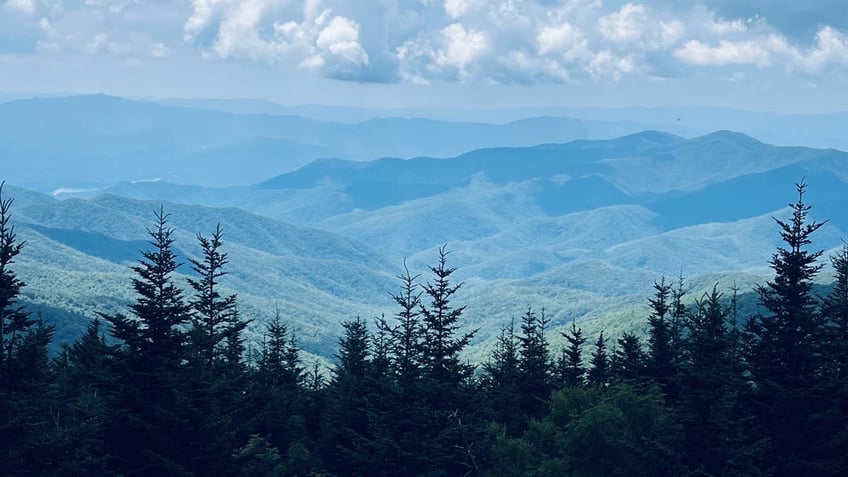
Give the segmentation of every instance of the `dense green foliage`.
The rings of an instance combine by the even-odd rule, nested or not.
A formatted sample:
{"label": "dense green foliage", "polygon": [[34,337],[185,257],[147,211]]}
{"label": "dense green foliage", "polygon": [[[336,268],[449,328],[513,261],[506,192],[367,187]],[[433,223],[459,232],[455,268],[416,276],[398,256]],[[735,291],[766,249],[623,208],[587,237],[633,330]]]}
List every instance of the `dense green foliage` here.
{"label": "dense green foliage", "polygon": [[590,347],[576,322],[563,334],[564,346],[556,350],[548,340],[546,311],[529,308],[502,330],[488,360],[478,369],[462,355],[474,335],[460,327],[466,307],[455,302],[456,284],[444,246],[425,280],[405,269],[392,296],[398,310],[393,318],[377,317],[372,324],[358,317],[343,324],[334,367],[327,376],[304,364],[297,338],[279,312],[265,327],[261,344],[246,346],[236,295],[222,295],[217,286],[228,264],[220,225],[209,237],[197,235],[201,256],[191,260],[190,297],[174,281],[180,264],[167,214],[158,210],[148,248],[132,269],[136,297],[127,314],[102,314],[109,331],[95,318],[80,339],[51,358],[47,350],[54,330],[27,314],[17,302],[25,286],[10,266],[24,248],[8,223],[12,200],[0,200],[0,467],[5,475],[330,476],[456,476],[843,475],[848,471],[848,354],[848,244],[832,258],[837,280],[828,297],[817,298],[812,287],[822,253],[807,250],[822,223],[808,222],[803,183],[790,221],[777,220],[784,243],[772,256],[773,279],[757,290],[763,312],[740,321],[735,289],[728,302],[716,286],[686,307],[682,278],[675,286],[660,278],[650,298],[646,340],[630,332],[611,337],[601,332]]}

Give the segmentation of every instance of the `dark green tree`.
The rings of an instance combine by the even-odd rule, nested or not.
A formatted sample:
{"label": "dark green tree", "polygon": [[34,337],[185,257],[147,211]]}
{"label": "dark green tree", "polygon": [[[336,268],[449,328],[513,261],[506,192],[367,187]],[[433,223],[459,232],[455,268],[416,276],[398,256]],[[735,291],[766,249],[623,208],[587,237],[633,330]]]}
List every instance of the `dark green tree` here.
{"label": "dark green tree", "polygon": [[429,268],[434,276],[432,281],[421,286],[429,302],[420,307],[424,342],[423,356],[427,371],[437,386],[457,387],[471,376],[472,368],[460,362],[460,353],[469,343],[476,332],[460,333],[459,322],[466,306],[454,307],[451,301],[456,292],[461,288],[462,284],[453,285],[449,279],[456,269],[447,266],[447,258],[450,252],[443,245],[439,250],[438,264]]}
{"label": "dark green tree", "polygon": [[807,220],[810,207],[804,201],[806,183],[796,184],[798,200],[791,204],[792,216],[789,221],[776,219],[784,245],[778,248],[769,262],[776,275],[768,283],[757,288],[760,303],[767,312],[752,317],[746,325],[747,360],[751,377],[755,387],[753,408],[760,428],[773,445],[770,460],[775,466],[775,475],[827,475],[833,472],[826,463],[829,455],[822,455],[822,444],[829,436],[822,435],[829,426],[819,425],[828,421],[822,382],[823,363],[820,342],[824,333],[816,308],[816,297],[812,294],[813,280],[823,265],[817,263],[823,251],[808,251],[812,235],[826,223]]}
{"label": "dark green tree", "polygon": [[34,323],[19,300],[21,291],[25,284],[15,273],[12,269],[12,265],[24,246],[24,242],[19,241],[14,227],[11,223],[11,208],[15,199],[3,197],[3,187],[4,183],[0,183],[0,389],[8,389],[13,378],[14,369],[14,357],[18,347],[29,329]]}
{"label": "dark green tree", "polygon": [[520,377],[518,343],[515,335],[513,318],[509,325],[502,328],[488,361],[483,365],[484,375],[482,384],[487,394],[487,402],[492,419],[503,426],[506,433],[511,436],[515,436],[525,429],[526,420],[521,408],[522,394],[520,386]]}
{"label": "dark green tree", "polygon": [[522,394],[522,408],[524,415],[532,417],[540,417],[549,408],[549,397],[551,390],[551,370],[552,366],[548,342],[545,333],[549,321],[543,308],[539,316],[529,307],[521,318],[520,334],[518,338],[519,346],[519,381]]}
{"label": "dark green tree", "polygon": [[400,291],[391,295],[399,309],[395,316],[399,324],[392,330],[392,342],[393,368],[401,387],[409,387],[420,376],[423,359],[422,325],[420,315],[422,291],[418,290],[417,281],[420,275],[411,276],[404,260],[404,274],[397,276],[401,283]]}
{"label": "dark green tree", "polygon": [[184,347],[186,340],[186,328],[192,317],[190,305],[186,303],[182,291],[173,281],[173,275],[180,266],[174,250],[174,229],[168,225],[168,216],[161,207],[155,214],[156,220],[154,228],[149,231],[151,249],[143,251],[138,265],[131,267],[136,275],[131,281],[137,296],[130,308],[132,315],[100,315],[112,325],[112,335],[122,344],[116,371],[122,374],[115,413],[110,420],[107,440],[110,452],[115,456],[119,472],[128,475],[188,475],[191,456],[185,446],[191,440],[190,413],[186,407],[185,381],[181,379],[181,366],[187,357]]}
{"label": "dark green tree", "polygon": [[616,379],[634,382],[640,380],[644,377],[644,369],[645,357],[639,337],[631,333],[625,332],[617,340],[617,346],[610,361],[611,373]]}
{"label": "dark green tree", "polygon": [[610,375],[610,367],[609,358],[607,350],[607,341],[604,335],[603,331],[601,331],[595,343],[595,348],[591,355],[590,362],[590,367],[587,373],[588,382],[593,385],[599,387],[604,387],[609,383]]}
{"label": "dark green tree", "polygon": [[657,384],[668,399],[673,400],[675,394],[674,383],[678,358],[674,344],[680,339],[674,334],[678,331],[674,327],[673,292],[672,285],[662,277],[660,281],[654,283],[654,296],[648,300],[651,312],[648,318],[648,347],[645,365],[646,376]]}
{"label": "dark green tree", "polygon": [[197,239],[201,249],[202,259],[188,259],[199,278],[189,278],[188,281],[195,293],[191,303],[194,313],[192,319],[192,327],[189,337],[195,359],[210,369],[215,361],[222,358],[227,352],[226,342],[229,338],[238,342],[241,331],[246,327],[247,323],[232,319],[236,313],[236,294],[221,296],[219,289],[219,280],[227,274],[225,267],[228,263],[228,255],[221,251],[223,233],[219,224],[210,238],[198,234]]}
{"label": "dark green tree", "polygon": [[563,349],[561,355],[558,359],[556,367],[558,376],[559,386],[570,387],[582,386],[585,381],[586,370],[583,364],[583,346],[586,340],[582,333],[581,329],[577,327],[575,321],[572,322],[570,330],[561,333],[563,337],[566,341],[566,345]]}
{"label": "dark green tree", "polygon": [[169,216],[162,207],[156,214],[156,226],[148,232],[152,249],[143,251],[138,265],[131,267],[137,276],[131,280],[137,296],[136,301],[131,306],[132,318],[121,314],[102,316],[113,325],[112,335],[123,343],[127,355],[136,365],[136,371],[143,372],[178,368],[184,357],[183,346],[186,338],[185,325],[190,323],[192,316],[190,305],[186,303],[182,290],[173,281],[173,275],[181,265],[173,248],[175,231],[167,223]]}
{"label": "dark green tree", "polygon": [[738,397],[744,390],[744,377],[739,371],[737,341],[729,328],[731,308],[725,307],[722,295],[715,285],[712,290],[696,300],[694,308],[688,313],[685,321],[686,337],[683,343],[683,352],[679,372],[680,393],[677,405],[677,412],[683,435],[683,456],[692,474],[699,475],[757,475],[757,451],[746,437]]}

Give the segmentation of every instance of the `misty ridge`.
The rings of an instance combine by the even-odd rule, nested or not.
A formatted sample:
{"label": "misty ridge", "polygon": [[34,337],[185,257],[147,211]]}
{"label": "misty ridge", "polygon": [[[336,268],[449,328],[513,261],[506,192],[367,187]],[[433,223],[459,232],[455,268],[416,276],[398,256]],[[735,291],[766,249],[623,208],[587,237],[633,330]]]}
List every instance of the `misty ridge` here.
{"label": "misty ridge", "polygon": [[0,375],[6,436],[0,460],[13,475],[839,475],[845,470],[848,339],[848,156],[843,114],[781,115],[702,107],[609,109],[377,110],[323,106],[285,106],[258,100],[140,100],[94,95],[12,100],[0,104],[0,152],[3,184],[0,220]]}

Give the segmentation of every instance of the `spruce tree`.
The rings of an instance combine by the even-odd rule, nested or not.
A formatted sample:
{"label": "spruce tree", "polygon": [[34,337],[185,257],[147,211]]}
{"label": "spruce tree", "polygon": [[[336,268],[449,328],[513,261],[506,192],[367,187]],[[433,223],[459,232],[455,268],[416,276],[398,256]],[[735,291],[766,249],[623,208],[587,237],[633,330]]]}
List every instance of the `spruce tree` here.
{"label": "spruce tree", "polygon": [[15,199],[3,197],[3,187],[4,183],[0,183],[0,390],[9,389],[14,378],[14,358],[17,350],[25,336],[27,331],[34,323],[24,306],[19,303],[21,290],[26,284],[19,279],[12,269],[12,265],[24,246],[24,242],[19,241],[14,227],[11,223],[11,209]]}
{"label": "spruce tree", "polygon": [[473,371],[473,367],[461,361],[461,354],[476,332],[460,333],[460,320],[466,306],[455,306],[451,301],[463,284],[451,284],[451,275],[457,270],[447,265],[448,252],[445,246],[439,248],[439,257],[436,265],[430,267],[434,279],[422,286],[426,300],[420,308],[422,322],[424,375],[421,384],[421,389],[424,400],[421,410],[427,423],[422,429],[424,438],[419,441],[417,454],[427,462],[426,471],[422,469],[422,473],[435,472],[458,472],[466,467],[468,455],[463,455],[464,426],[459,424],[469,420],[471,413],[478,410],[472,406],[470,381]]}
{"label": "spruce tree", "polygon": [[694,308],[686,317],[685,326],[687,331],[680,368],[680,395],[677,407],[684,438],[683,449],[685,460],[693,473],[707,475],[751,474],[753,451],[748,449],[740,419],[737,397],[743,389],[743,377],[739,372],[736,341],[728,326],[731,309],[725,308],[722,295],[715,285],[712,290],[696,300]]}
{"label": "spruce tree", "polygon": [[180,368],[186,357],[184,346],[186,339],[185,327],[191,322],[191,307],[185,302],[182,290],[173,282],[173,275],[179,267],[174,249],[174,229],[168,225],[168,216],[163,207],[155,214],[156,220],[154,228],[148,230],[152,249],[142,251],[142,257],[132,269],[136,275],[131,281],[137,296],[130,308],[133,316],[101,314],[112,326],[112,334],[122,345],[117,369],[123,374],[116,411],[109,428],[108,443],[119,462],[120,472],[130,475],[172,474],[180,475],[188,472],[188,461],[191,457],[184,447],[190,440],[190,414],[185,407],[185,382],[180,377]]}
{"label": "spruce tree", "polygon": [[137,370],[141,372],[177,368],[184,357],[183,347],[186,337],[184,328],[192,318],[191,307],[185,301],[182,290],[173,282],[173,275],[181,265],[173,248],[175,230],[168,225],[169,216],[162,206],[155,214],[156,220],[155,227],[149,230],[151,250],[142,251],[142,258],[132,269],[136,275],[132,280],[133,287],[137,295],[136,301],[131,305],[132,317],[121,315],[101,315],[112,324],[112,335],[122,342],[129,358],[137,364]]}
{"label": "spruce tree", "polygon": [[496,422],[504,426],[507,435],[515,436],[524,431],[526,420],[522,410],[522,393],[520,381],[519,356],[517,339],[515,335],[513,318],[508,326],[502,327],[489,359],[483,366],[485,374],[482,383],[487,394],[487,401],[489,413]]}
{"label": "spruce tree", "polygon": [[808,251],[812,236],[825,222],[808,221],[808,214],[811,207],[804,202],[806,183],[796,184],[798,199],[790,205],[792,216],[789,221],[776,219],[784,245],[779,247],[769,262],[776,275],[768,283],[757,288],[760,302],[766,313],[751,318],[746,325],[747,359],[755,389],[755,412],[760,427],[773,444],[771,456],[776,475],[825,475],[829,472],[822,467],[824,456],[818,455],[819,445],[824,439],[821,427],[814,422],[827,411],[821,408],[823,400],[821,375],[823,367],[819,345],[823,331],[816,309],[816,297],[812,294],[813,280],[823,265],[817,263],[823,251]]}
{"label": "spruce tree", "polygon": [[396,276],[401,283],[400,291],[390,295],[400,309],[394,314],[399,324],[392,330],[392,343],[393,367],[399,382],[404,389],[409,388],[420,375],[422,363],[423,342],[421,316],[421,298],[423,291],[419,291],[416,282],[420,275],[411,276],[404,260],[404,274]]}
{"label": "spruce tree", "polygon": [[577,327],[575,321],[572,321],[570,330],[561,333],[565,339],[567,344],[563,350],[557,364],[557,372],[561,386],[570,387],[582,386],[584,383],[586,370],[583,364],[583,346],[586,340],[582,333],[581,329]]}
{"label": "spruce tree", "polygon": [[222,296],[219,291],[219,280],[226,275],[225,267],[228,263],[228,255],[220,250],[222,243],[222,231],[219,223],[211,237],[197,236],[202,255],[202,260],[189,259],[193,270],[199,278],[189,278],[188,281],[195,293],[191,303],[194,313],[192,319],[192,329],[189,335],[195,359],[210,369],[215,361],[222,357],[227,350],[223,345],[226,339],[238,340],[238,335],[247,324],[232,319],[236,311],[236,294]]}
{"label": "spruce tree", "polygon": [[658,385],[664,393],[667,399],[674,400],[674,379],[678,357],[676,353],[675,344],[679,338],[675,335],[678,331],[675,326],[674,319],[675,314],[672,285],[662,277],[660,281],[654,283],[654,296],[649,301],[651,312],[648,318],[648,348],[645,366],[646,375]]}
{"label": "spruce tree", "polygon": [[460,333],[459,321],[465,309],[465,306],[454,307],[451,301],[455,293],[461,288],[462,284],[453,285],[449,279],[456,269],[446,265],[449,253],[444,246],[439,249],[438,264],[429,268],[434,276],[432,281],[421,286],[430,303],[422,304],[420,308],[424,342],[424,360],[431,379],[435,381],[435,385],[456,388],[471,375],[471,368],[461,363],[459,354],[469,343],[476,332]]}
{"label": "spruce tree", "polygon": [[644,376],[644,367],[645,357],[639,337],[634,334],[625,332],[617,340],[617,346],[611,358],[611,372],[617,379],[630,382],[641,380]]}
{"label": "spruce tree", "polygon": [[609,358],[607,350],[607,340],[604,336],[604,332],[601,331],[595,343],[595,348],[591,355],[590,362],[590,367],[587,373],[588,382],[597,387],[604,387],[609,384],[610,372]]}
{"label": "spruce tree", "polygon": [[519,345],[519,355],[520,385],[522,393],[522,407],[524,414],[530,417],[540,417],[549,406],[551,363],[549,345],[544,331],[549,323],[543,308],[540,317],[529,307],[521,319],[521,333],[518,337]]}
{"label": "spruce tree", "polygon": [[832,291],[822,300],[821,312],[826,332],[826,346],[825,355],[830,377],[848,385],[848,243],[844,243],[839,251],[830,258],[835,274],[835,280]]}

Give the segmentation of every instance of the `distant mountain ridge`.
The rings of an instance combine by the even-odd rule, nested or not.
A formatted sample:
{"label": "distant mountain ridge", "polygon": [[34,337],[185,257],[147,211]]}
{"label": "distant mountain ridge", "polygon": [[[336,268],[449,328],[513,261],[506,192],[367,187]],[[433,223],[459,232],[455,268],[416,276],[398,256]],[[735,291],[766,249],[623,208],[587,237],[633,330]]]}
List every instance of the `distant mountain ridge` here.
{"label": "distant mountain ridge", "polygon": [[[817,234],[814,247],[832,251],[848,233],[848,153],[830,149],[772,146],[740,133],[720,131],[689,139],[660,131],[645,131],[608,140],[581,140],[532,146],[476,149],[450,158],[383,158],[370,161],[323,159],[250,186],[217,188],[156,182],[121,183],[87,199],[58,200],[22,190],[8,189],[21,197],[14,216],[31,252],[20,264],[31,284],[31,301],[54,312],[64,302],[79,322],[99,307],[117,309],[129,299],[127,264],[143,243],[145,228],[161,201],[173,215],[182,258],[194,253],[193,237],[222,223],[234,266],[227,286],[244,296],[246,313],[262,322],[278,303],[304,336],[307,349],[319,355],[330,348],[343,318],[394,313],[388,296],[404,258],[412,271],[426,273],[438,246],[448,243],[457,280],[466,282],[457,299],[469,305],[467,327],[481,330],[472,346],[476,353],[484,351],[505,320],[530,306],[547,308],[554,330],[577,318],[588,332],[634,330],[654,279],[684,275],[694,296],[713,285],[749,287],[769,274],[768,261],[780,239],[772,217],[788,217],[786,204],[796,199],[792,183],[806,180],[812,219],[831,219]],[[72,296],[55,286],[63,280],[82,285],[83,292]]]}
{"label": "distant mountain ridge", "polygon": [[353,123],[322,121],[294,115],[268,114],[244,114],[122,98],[105,95],[87,95],[15,100],[0,104],[0,156],[3,160],[5,178],[16,184],[45,191],[63,188],[84,188],[101,187],[120,181],[155,179],[206,186],[246,185],[306,164],[317,158],[340,157],[355,160],[365,160],[383,156],[411,157],[424,155],[447,157],[480,147],[526,145],[588,137],[613,137],[647,128],[644,123],[611,121],[586,121],[564,117],[531,119],[501,124],[439,121],[419,118],[375,118]]}

